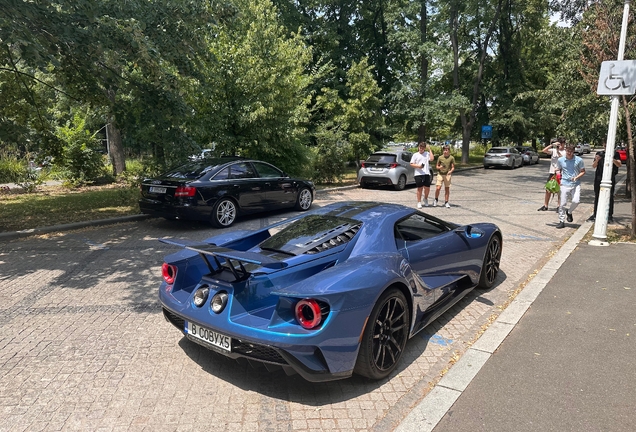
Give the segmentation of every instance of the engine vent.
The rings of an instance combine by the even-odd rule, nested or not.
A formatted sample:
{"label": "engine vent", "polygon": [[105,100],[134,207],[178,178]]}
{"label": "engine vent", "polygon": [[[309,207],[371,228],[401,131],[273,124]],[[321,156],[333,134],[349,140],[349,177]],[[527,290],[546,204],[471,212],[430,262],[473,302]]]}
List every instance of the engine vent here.
{"label": "engine vent", "polygon": [[315,254],[335,247],[346,243],[350,241],[356,234],[360,230],[360,225],[356,225],[334,236],[324,240],[310,249],[305,252],[308,254]]}

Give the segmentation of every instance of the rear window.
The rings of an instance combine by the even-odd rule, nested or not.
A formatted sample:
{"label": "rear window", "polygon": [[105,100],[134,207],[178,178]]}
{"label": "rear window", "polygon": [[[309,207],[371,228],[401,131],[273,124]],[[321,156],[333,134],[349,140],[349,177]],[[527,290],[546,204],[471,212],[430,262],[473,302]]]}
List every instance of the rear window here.
{"label": "rear window", "polygon": [[264,250],[276,251],[294,255],[302,254],[315,247],[331,240],[335,244],[340,244],[349,240],[352,238],[352,229],[356,232],[362,222],[351,219],[340,217],[317,215],[311,215],[295,221],[286,226],[261,243],[259,247]]}
{"label": "rear window", "polygon": [[204,159],[201,160],[190,162],[176,168],[164,174],[162,177],[174,179],[188,179],[192,180],[201,178],[206,174],[213,171],[217,171],[220,167],[222,165],[228,162],[228,160],[214,159]]}
{"label": "rear window", "polygon": [[367,160],[367,162],[380,163],[388,164],[395,163],[396,161],[396,155],[380,154],[372,154]]}
{"label": "rear window", "polygon": [[509,153],[510,151],[510,149],[506,148],[492,148],[487,152],[493,154],[498,154]]}

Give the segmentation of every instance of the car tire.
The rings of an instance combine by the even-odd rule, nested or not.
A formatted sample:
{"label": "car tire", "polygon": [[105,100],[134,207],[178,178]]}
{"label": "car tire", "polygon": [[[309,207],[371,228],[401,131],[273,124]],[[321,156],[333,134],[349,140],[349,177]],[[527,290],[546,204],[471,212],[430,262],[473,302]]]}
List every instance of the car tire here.
{"label": "car tire", "polygon": [[235,203],[232,199],[226,198],[222,198],[214,205],[211,217],[211,224],[218,228],[226,228],[231,226],[235,222],[237,215],[237,207]]}
{"label": "car tire", "polygon": [[363,180],[361,180],[359,184],[360,187],[362,188],[366,188],[368,187],[365,181]]}
{"label": "car tire", "polygon": [[295,210],[304,211],[308,210],[311,206],[313,201],[313,195],[310,189],[304,187],[300,189],[298,194],[295,206]]}
{"label": "car tire", "polygon": [[406,176],[401,174],[396,185],[394,185],[395,190],[400,191],[405,189],[406,185]]}
{"label": "car tire", "polygon": [[491,238],[487,246],[482,266],[478,287],[480,288],[487,289],[491,288],[494,284],[498,274],[501,259],[502,245],[501,237],[495,233]]}
{"label": "car tire", "polygon": [[359,375],[376,380],[385,378],[396,368],[408,339],[410,326],[410,313],[408,303],[403,293],[398,288],[390,288],[382,294],[373,309],[367,321],[362,338],[354,372]]}

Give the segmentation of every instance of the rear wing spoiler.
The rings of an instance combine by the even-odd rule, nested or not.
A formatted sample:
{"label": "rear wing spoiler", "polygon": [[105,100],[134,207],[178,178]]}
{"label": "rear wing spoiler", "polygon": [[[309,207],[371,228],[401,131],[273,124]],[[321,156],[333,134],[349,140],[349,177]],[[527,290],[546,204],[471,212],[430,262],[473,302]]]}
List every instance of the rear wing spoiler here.
{"label": "rear wing spoiler", "polygon": [[[244,267],[243,263],[253,264],[262,267],[272,269],[281,269],[287,267],[288,264],[277,259],[252,252],[238,251],[233,249],[217,246],[213,244],[183,239],[177,239],[160,238],[159,241],[163,243],[181,247],[199,253],[213,274],[218,269],[226,268],[232,272],[238,281],[247,278],[250,274]],[[210,263],[209,257],[213,258],[217,266],[217,269]],[[228,266],[223,265],[219,258],[224,259]]]}

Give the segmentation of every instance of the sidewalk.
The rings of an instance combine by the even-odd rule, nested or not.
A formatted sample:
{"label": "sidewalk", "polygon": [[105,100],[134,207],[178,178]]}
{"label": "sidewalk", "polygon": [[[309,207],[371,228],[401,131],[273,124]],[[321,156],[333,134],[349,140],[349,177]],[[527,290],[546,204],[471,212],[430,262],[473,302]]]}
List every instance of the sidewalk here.
{"label": "sidewalk", "polygon": [[[633,369],[636,356],[636,243],[614,243],[607,247],[591,246],[584,237],[594,226],[586,221],[552,259],[534,278],[482,336],[398,427],[398,431],[438,432],[485,431],[636,431],[636,413],[633,408],[636,397],[636,374]],[[622,226],[631,223],[631,202],[616,199],[614,217]]]}

